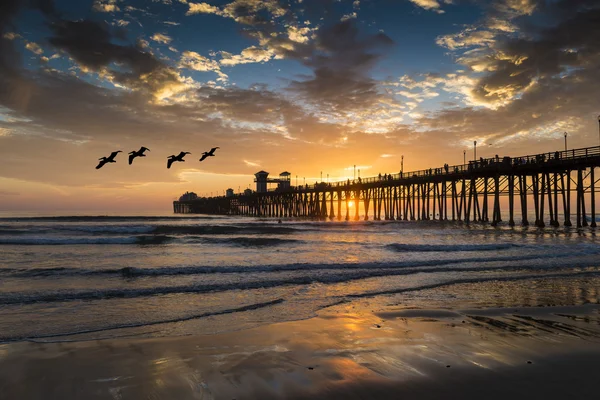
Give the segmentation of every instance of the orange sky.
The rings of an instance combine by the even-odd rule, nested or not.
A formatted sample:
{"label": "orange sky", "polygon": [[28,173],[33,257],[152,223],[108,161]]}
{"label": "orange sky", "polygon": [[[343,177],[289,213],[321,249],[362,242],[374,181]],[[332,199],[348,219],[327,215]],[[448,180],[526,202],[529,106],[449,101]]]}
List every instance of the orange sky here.
{"label": "orange sky", "polygon": [[[27,9],[18,0],[6,0],[0,8],[0,211],[74,212],[78,210],[98,213],[160,211],[171,212],[171,202],[187,190],[203,195],[253,187],[253,174],[261,169],[276,175],[285,170],[292,173],[292,183],[315,183],[323,175],[333,181],[351,178],[356,164],[362,177],[398,172],[403,154],[405,171],[462,163],[464,148],[471,159],[474,139],[478,142],[477,157],[516,156],[564,149],[563,132],[568,131],[568,148],[598,146],[598,114],[600,110],[600,29],[596,23],[600,8],[597,2],[510,0],[459,2],[408,0],[396,2],[393,11],[403,18],[403,24],[390,24],[385,1],[295,2],[288,9],[275,0],[156,1],[142,9],[138,0],[40,1],[40,7]],[[167,156],[189,150],[186,161],[166,170]],[[127,153],[144,145],[152,151],[128,166]],[[96,170],[97,159],[123,149],[115,163]],[[216,156],[199,163],[202,152],[219,145]]]}

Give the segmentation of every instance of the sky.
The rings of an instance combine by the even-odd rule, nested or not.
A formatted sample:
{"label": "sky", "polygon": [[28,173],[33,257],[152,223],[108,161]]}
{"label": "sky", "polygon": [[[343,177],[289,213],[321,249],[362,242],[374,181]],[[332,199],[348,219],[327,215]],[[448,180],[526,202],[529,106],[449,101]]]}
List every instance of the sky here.
{"label": "sky", "polygon": [[[253,174],[262,169],[276,176],[283,171],[291,172],[293,185],[324,180],[344,180],[352,177],[355,164],[362,177],[398,172],[404,156],[404,171],[462,163],[464,149],[470,159],[477,140],[477,157],[535,154],[564,148],[564,132],[568,133],[569,149],[599,145],[600,83],[600,1],[596,0],[131,0],[1,0],[0,5],[0,211],[94,212],[142,212],[146,210],[171,210],[171,202],[188,190],[203,196],[254,187]],[[96,171],[97,160],[121,149],[116,162]],[[186,161],[166,168],[167,156],[189,150]],[[128,166],[127,153],[145,146],[151,151]],[[216,156],[199,163],[201,153],[218,145]]]}

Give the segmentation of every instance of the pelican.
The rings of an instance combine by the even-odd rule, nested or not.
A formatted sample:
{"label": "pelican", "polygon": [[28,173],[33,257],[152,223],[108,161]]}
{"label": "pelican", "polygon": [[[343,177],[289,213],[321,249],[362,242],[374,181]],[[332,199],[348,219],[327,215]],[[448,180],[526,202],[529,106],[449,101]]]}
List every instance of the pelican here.
{"label": "pelican", "polygon": [[103,157],[99,158],[100,162],[96,167],[96,169],[100,169],[101,168],[107,163],[115,163],[115,157],[116,157],[118,153],[123,152],[121,151],[115,151],[111,153],[109,157]]}
{"label": "pelican", "polygon": [[146,151],[150,151],[151,150],[147,148],[142,146],[138,151],[133,151],[129,153],[129,165],[131,165],[133,161],[136,157],[143,157],[147,156],[143,153]]}
{"label": "pelican", "polygon": [[179,155],[175,156],[176,155],[172,155],[168,157],[167,168],[170,168],[173,162],[185,162],[185,160],[183,159],[185,155],[190,154],[192,153],[188,152],[180,152]]}
{"label": "pelican", "polygon": [[212,148],[209,152],[206,152],[202,153],[202,157],[198,160],[201,161],[202,161],[206,159],[207,157],[211,156],[215,156],[214,152],[218,149],[220,148],[218,147],[214,147],[216,148]]}

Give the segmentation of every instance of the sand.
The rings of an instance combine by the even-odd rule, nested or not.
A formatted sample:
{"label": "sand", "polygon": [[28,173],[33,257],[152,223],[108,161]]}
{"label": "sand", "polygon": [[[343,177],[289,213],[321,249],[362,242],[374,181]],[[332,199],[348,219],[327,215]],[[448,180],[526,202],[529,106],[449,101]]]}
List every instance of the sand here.
{"label": "sand", "polygon": [[308,320],[280,323],[240,331],[208,335],[152,339],[129,338],[80,342],[48,343],[16,343],[0,345],[0,399],[265,399],[274,398],[297,399],[483,399],[589,399],[598,397],[597,379],[600,375],[600,306],[596,304],[548,307],[453,309],[427,309],[399,305],[370,310],[364,304],[348,303],[324,310],[317,316]]}

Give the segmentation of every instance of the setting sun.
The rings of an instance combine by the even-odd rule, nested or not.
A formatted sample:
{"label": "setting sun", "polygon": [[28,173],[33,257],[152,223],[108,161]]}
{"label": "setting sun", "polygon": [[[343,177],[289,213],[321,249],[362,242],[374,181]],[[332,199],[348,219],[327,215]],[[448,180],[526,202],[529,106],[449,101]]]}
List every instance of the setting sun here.
{"label": "setting sun", "polygon": [[354,201],[349,201],[348,203],[348,207],[351,208],[355,207],[354,206]]}

